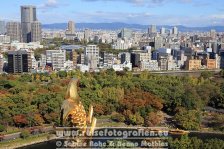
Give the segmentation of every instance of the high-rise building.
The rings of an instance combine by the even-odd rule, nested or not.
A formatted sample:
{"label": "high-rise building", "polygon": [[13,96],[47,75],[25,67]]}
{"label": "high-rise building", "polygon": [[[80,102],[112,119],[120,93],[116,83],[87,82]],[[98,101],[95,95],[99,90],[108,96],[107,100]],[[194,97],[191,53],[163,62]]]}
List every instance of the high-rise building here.
{"label": "high-rise building", "polygon": [[157,33],[157,30],[156,25],[151,25],[150,29],[149,27],[148,30],[148,34],[155,33]]}
{"label": "high-rise building", "polygon": [[11,73],[19,73],[28,72],[28,55],[26,50],[19,50],[17,51],[9,51],[8,54],[8,72]]}
{"label": "high-rise building", "polygon": [[41,40],[41,23],[37,21],[35,21],[31,23],[31,41],[34,42],[40,42]]}
{"label": "high-rise building", "polygon": [[156,51],[157,49],[163,47],[163,38],[159,36],[158,36],[154,38],[154,47]]}
{"label": "high-rise building", "polygon": [[31,23],[35,21],[37,21],[36,12],[36,7],[34,6],[21,6],[21,20],[22,36],[22,41],[28,43],[32,41],[31,38]]}
{"label": "high-rise building", "polygon": [[129,29],[123,28],[121,31],[121,38],[127,38],[128,39],[132,37],[132,31]]}
{"label": "high-rise building", "polygon": [[73,21],[69,21],[68,24],[66,34],[74,34],[75,32],[75,23]]}
{"label": "high-rise building", "polygon": [[177,35],[178,33],[178,28],[177,27],[173,27],[172,32],[172,34]]}
{"label": "high-rise building", "polygon": [[216,30],[212,29],[210,32],[210,36],[213,40],[214,39],[216,38]]}
{"label": "high-rise building", "polygon": [[14,41],[19,41],[20,43],[21,39],[21,26],[19,22],[7,22],[6,29],[7,27],[7,35],[10,36],[10,40],[11,42]]}
{"label": "high-rise building", "polygon": [[3,34],[4,35],[6,31],[5,26],[5,21],[0,21],[0,34]]}
{"label": "high-rise building", "polygon": [[85,29],[84,34],[84,38],[88,43],[90,36],[90,30],[89,29]]}
{"label": "high-rise building", "polygon": [[165,28],[163,26],[160,30],[160,34],[165,34]]}

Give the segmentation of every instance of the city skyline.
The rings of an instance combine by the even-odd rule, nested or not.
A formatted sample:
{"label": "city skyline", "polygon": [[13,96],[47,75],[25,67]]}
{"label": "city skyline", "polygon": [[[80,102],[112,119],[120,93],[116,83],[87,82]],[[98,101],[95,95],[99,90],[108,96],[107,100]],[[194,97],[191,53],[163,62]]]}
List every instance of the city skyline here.
{"label": "city skyline", "polygon": [[79,0],[75,1],[69,0],[65,1],[59,0],[43,0],[39,1],[35,0],[23,0],[22,2],[8,1],[4,1],[1,5],[5,7],[0,9],[0,20],[4,20],[9,21],[9,20],[18,21],[20,20],[20,13],[19,15],[21,5],[35,5],[37,8],[38,21],[42,22],[43,24],[56,23],[63,23],[69,20],[74,20],[75,22],[88,23],[86,22],[97,23],[103,23],[120,22],[132,24],[134,23],[139,24],[148,25],[146,24],[167,25],[176,25],[195,26],[199,26],[224,25],[224,17],[223,13],[224,9],[222,7],[224,3],[222,0],[216,0],[212,1],[204,0],[172,0],[171,2],[167,0],[120,0],[122,1],[114,0],[115,1],[109,0]]}

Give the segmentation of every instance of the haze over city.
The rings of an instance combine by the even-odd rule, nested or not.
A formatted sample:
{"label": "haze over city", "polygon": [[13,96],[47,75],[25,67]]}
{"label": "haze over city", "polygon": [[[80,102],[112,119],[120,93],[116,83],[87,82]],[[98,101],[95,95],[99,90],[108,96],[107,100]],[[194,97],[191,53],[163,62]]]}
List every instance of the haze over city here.
{"label": "haze over city", "polygon": [[75,20],[76,22],[87,23],[103,23],[120,22],[134,24],[132,23],[146,25],[150,24],[163,25],[172,25],[199,26],[216,26],[224,24],[224,14],[223,16],[224,8],[223,10],[224,0],[215,0],[211,1],[207,0],[74,0],[65,0],[67,1],[59,0],[25,0],[21,1],[2,1],[1,5],[0,14],[0,20],[11,20],[20,21],[20,15],[18,15],[20,11],[20,5],[35,5],[38,9],[37,13],[39,21],[43,24],[58,23],[64,23],[68,20]]}

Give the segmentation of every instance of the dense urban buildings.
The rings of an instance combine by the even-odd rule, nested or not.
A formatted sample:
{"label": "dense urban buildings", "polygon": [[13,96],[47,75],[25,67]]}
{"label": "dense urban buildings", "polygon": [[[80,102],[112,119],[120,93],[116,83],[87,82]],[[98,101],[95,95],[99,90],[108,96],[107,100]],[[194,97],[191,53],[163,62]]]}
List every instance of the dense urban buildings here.
{"label": "dense urban buildings", "polygon": [[[1,60],[0,71],[3,72],[3,66],[8,66],[6,70],[10,73],[35,72],[47,72],[64,70],[67,71],[75,69],[79,69],[84,72],[87,71],[98,71],[112,68],[117,71],[127,70],[138,71],[164,71],[193,70],[208,69],[208,70],[224,68],[224,38],[222,33],[218,34],[213,28],[210,32],[180,32],[176,26],[167,28],[163,27],[158,28],[156,25],[150,25],[149,29],[140,30],[125,28],[118,30],[94,30],[86,28],[80,29],[76,29],[74,21],[68,21],[66,30],[42,30],[41,23],[37,20],[36,11],[36,6],[21,6],[21,22],[9,21],[0,21],[0,47],[2,52],[8,53],[8,57],[4,57],[1,53]],[[36,49],[43,49],[47,49],[37,55]],[[41,45],[42,39],[46,45]],[[58,44],[61,41],[62,45]]]}

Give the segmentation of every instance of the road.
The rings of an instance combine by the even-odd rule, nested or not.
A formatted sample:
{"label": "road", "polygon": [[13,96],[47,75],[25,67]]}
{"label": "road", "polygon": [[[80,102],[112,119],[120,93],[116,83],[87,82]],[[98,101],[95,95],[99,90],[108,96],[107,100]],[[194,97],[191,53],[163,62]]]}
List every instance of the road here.
{"label": "road", "polygon": [[[2,140],[3,141],[7,141],[15,139],[20,137],[21,132],[16,132],[18,133],[6,134],[8,135],[3,135]],[[54,130],[53,126],[48,126],[50,127],[45,127],[41,130],[44,132],[49,132],[53,130]],[[34,135],[37,133],[33,133],[30,135]],[[37,132],[40,133],[42,132]]]}

